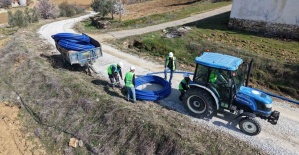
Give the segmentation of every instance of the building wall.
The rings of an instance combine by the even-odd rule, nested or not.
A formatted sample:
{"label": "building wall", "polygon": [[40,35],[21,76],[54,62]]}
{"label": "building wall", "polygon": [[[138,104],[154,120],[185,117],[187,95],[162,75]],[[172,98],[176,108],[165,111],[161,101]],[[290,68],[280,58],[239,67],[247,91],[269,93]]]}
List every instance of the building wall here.
{"label": "building wall", "polygon": [[229,27],[238,29],[242,29],[250,31],[254,31],[271,36],[275,36],[287,38],[292,38],[299,39],[299,0],[233,0],[233,4],[231,13],[230,18]]}

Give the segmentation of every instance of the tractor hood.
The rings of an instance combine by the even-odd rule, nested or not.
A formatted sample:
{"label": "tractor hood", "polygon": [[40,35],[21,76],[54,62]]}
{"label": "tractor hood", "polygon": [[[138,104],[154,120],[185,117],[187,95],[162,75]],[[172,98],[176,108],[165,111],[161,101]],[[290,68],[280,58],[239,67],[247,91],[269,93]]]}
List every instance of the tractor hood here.
{"label": "tractor hood", "polygon": [[272,98],[268,95],[252,88],[242,86],[241,85],[240,90],[237,95],[237,96],[240,95],[245,95],[251,97],[249,98],[253,98],[253,99],[265,104],[272,104]]}

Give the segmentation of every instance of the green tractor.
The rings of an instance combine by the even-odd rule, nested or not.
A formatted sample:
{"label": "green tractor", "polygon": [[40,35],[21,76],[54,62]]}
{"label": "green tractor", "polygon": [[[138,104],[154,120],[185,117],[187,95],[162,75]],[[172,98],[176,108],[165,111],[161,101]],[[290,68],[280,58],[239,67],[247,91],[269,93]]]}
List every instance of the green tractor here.
{"label": "green tractor", "polygon": [[272,124],[276,125],[280,114],[278,111],[272,111],[272,100],[270,96],[262,92],[247,86],[248,85],[249,77],[252,61],[249,63],[244,63],[242,59],[232,56],[218,53],[208,52],[204,52],[203,55],[195,58],[196,66],[193,79],[190,83],[190,87],[183,98],[183,103],[191,114],[195,117],[202,118],[206,117],[209,118],[215,113],[222,111],[228,111],[237,115],[235,120],[239,120],[239,127],[245,134],[253,136],[259,134],[261,130],[261,126],[255,117],[259,117],[266,120]]}

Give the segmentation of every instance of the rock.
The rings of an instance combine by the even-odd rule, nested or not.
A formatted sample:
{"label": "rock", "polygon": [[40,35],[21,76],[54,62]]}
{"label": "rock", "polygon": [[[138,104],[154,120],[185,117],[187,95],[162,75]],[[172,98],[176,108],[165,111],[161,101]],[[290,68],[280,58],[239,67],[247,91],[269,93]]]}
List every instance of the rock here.
{"label": "rock", "polygon": [[123,42],[123,47],[127,49],[129,47],[129,43],[126,41]]}
{"label": "rock", "polygon": [[78,145],[79,143],[79,147],[83,147],[83,141],[81,140],[80,139]]}
{"label": "rock", "polygon": [[108,28],[108,27],[111,23],[109,21],[105,21],[101,20],[101,17],[99,16],[93,16],[95,17],[90,17],[90,18],[92,22],[92,26],[93,24],[96,28],[100,29],[104,29]]}
{"label": "rock", "polygon": [[79,140],[75,138],[71,138],[69,142],[69,146],[76,148],[78,146]]}

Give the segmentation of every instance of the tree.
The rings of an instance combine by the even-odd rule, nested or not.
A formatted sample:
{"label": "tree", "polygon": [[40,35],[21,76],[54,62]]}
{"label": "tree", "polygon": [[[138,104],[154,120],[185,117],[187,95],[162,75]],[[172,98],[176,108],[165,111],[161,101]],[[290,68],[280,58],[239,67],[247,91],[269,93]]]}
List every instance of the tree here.
{"label": "tree", "polygon": [[54,18],[54,20],[57,16],[58,18],[59,13],[59,9],[52,3],[48,1],[50,0],[41,0],[37,6],[37,9],[41,17],[45,19]]}
{"label": "tree", "polygon": [[121,21],[121,18],[122,16],[125,12],[125,7],[121,1],[118,1],[120,2],[116,2],[113,6],[113,8],[114,12],[113,10],[114,13],[119,15],[119,21]]}
{"label": "tree", "polygon": [[107,7],[107,2],[104,0],[93,0],[92,4],[91,5],[92,9],[96,12],[99,12],[101,15],[103,17],[107,15],[109,11]]}
{"label": "tree", "polygon": [[96,12],[99,12],[101,15],[103,17],[107,15],[109,14],[107,13],[111,13],[112,17],[113,20],[114,16],[113,18],[114,11],[113,7],[115,3],[115,0],[93,0],[92,4],[91,5],[92,9]]}

